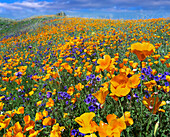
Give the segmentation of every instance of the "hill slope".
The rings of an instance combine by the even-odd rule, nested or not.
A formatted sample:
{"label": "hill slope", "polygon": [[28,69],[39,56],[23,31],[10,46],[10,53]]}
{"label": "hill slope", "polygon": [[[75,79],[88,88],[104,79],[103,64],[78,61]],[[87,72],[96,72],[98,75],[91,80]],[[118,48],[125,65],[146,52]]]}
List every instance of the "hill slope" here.
{"label": "hill slope", "polygon": [[21,20],[14,20],[6,18],[0,18],[0,39],[4,37],[9,37],[13,35],[17,35],[26,31],[33,29],[33,30],[42,25],[43,25],[43,22],[49,20],[57,18],[60,18],[54,15],[49,15],[47,16],[42,16],[32,17]]}

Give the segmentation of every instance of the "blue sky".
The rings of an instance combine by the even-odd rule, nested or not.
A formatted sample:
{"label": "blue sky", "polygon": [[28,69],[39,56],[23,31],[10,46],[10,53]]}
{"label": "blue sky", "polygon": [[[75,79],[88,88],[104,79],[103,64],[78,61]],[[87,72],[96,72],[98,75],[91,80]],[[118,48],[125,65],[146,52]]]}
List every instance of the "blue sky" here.
{"label": "blue sky", "polygon": [[26,18],[31,16],[44,15],[48,15],[55,14],[61,11],[64,11],[67,15],[71,16],[86,17],[107,18],[118,19],[128,19],[153,18],[166,17],[170,17],[170,0],[0,0],[0,17],[4,17],[16,19],[21,19]]}

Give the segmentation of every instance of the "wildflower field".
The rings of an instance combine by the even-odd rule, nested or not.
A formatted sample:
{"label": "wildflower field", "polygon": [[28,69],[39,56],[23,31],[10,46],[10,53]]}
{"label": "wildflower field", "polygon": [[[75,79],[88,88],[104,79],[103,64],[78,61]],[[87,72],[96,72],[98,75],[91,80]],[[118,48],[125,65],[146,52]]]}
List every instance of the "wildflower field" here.
{"label": "wildflower field", "polygon": [[48,16],[42,17],[35,17],[28,20],[16,21],[11,21],[5,29],[0,28],[0,100],[0,136],[7,137],[77,137],[83,136],[88,137],[168,137],[170,133],[169,115],[170,111],[170,47],[170,20],[163,18],[155,19],[123,20],[79,18]]}

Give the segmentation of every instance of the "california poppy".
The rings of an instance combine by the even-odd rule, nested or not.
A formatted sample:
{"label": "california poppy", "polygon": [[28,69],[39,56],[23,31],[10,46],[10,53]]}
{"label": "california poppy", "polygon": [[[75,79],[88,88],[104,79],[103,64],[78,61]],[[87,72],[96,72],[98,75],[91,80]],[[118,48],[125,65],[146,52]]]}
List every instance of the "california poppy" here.
{"label": "california poppy", "polygon": [[165,101],[159,101],[159,98],[158,97],[154,97],[152,96],[148,98],[144,97],[143,98],[143,102],[142,100],[143,103],[151,113],[156,114],[157,111],[161,111],[163,110],[158,108],[162,106],[167,104],[166,103]]}
{"label": "california poppy", "polygon": [[100,90],[95,93],[91,94],[96,98],[98,99],[96,100],[98,100],[100,104],[104,104],[107,94],[109,94],[109,90],[105,87],[102,88],[101,86]]}
{"label": "california poppy", "polygon": [[136,42],[138,43],[135,43],[131,45],[131,52],[136,54],[139,60],[142,61],[148,56],[150,56],[154,51],[155,53],[155,47],[151,44],[147,42],[141,42],[143,43]]}
{"label": "california poppy", "polygon": [[97,125],[95,121],[92,121],[92,120],[95,115],[95,113],[93,112],[89,112],[91,113],[85,113],[81,115],[81,116],[76,118],[75,121],[81,126],[83,126],[79,128],[79,130],[80,132],[85,134],[90,133],[96,132],[97,130],[96,131]]}

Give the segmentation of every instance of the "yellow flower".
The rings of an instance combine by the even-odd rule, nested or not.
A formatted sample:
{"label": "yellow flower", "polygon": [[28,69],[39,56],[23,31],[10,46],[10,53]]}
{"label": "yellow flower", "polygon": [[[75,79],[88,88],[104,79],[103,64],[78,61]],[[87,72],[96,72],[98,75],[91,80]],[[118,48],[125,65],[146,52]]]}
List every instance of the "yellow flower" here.
{"label": "yellow flower", "polygon": [[58,123],[55,125],[53,125],[52,130],[50,134],[50,137],[61,137],[61,131],[62,131],[66,128],[62,126],[61,128]]}
{"label": "yellow flower", "polygon": [[70,95],[72,95],[74,92],[75,91],[73,86],[72,86],[68,88],[67,93]]}
{"label": "yellow flower", "polygon": [[81,91],[84,87],[85,86],[80,83],[79,82],[76,86],[75,84],[75,88],[79,91]]}
{"label": "yellow flower", "polygon": [[86,135],[83,137],[98,137],[94,134],[89,134],[91,135]]}
{"label": "yellow flower", "polygon": [[109,66],[111,61],[111,57],[108,55],[104,55],[104,59],[98,59],[97,63],[101,66],[98,66],[103,70],[107,69]]}
{"label": "yellow flower", "polygon": [[30,116],[28,115],[27,114],[24,118],[24,120],[25,124],[29,124],[30,122]]}
{"label": "yellow flower", "polygon": [[34,94],[34,91],[31,91],[28,93],[30,97],[31,96]]}
{"label": "yellow flower", "polygon": [[119,75],[113,77],[110,82],[111,84],[111,90],[112,94],[111,92],[110,96],[114,96],[116,95],[117,97],[121,97],[125,96],[129,93],[131,88],[128,86],[128,78],[127,76],[123,74],[119,74]]}
{"label": "yellow flower", "polygon": [[19,107],[16,113],[19,114],[24,114],[24,107]]}
{"label": "yellow flower", "polygon": [[43,119],[43,114],[42,116],[41,112],[37,112],[35,117],[35,121],[39,121],[39,120]]}
{"label": "yellow flower", "polygon": [[2,102],[0,102],[0,112],[3,108],[4,103]]}
{"label": "yellow flower", "polygon": [[158,108],[164,105],[166,105],[166,102],[164,101],[159,101],[159,98],[157,97],[153,97],[153,95],[150,95],[152,96],[148,98],[144,97],[143,98],[143,102],[142,100],[143,103],[151,113],[156,114],[157,110],[158,111],[164,112],[164,110]]}
{"label": "yellow flower", "polygon": [[79,128],[79,131],[82,133],[86,134],[96,132],[97,125],[95,121],[92,121],[92,120],[95,115],[95,113],[93,112],[89,112],[91,113],[85,113],[81,115],[81,116],[76,118],[75,121],[81,126],[83,126]]}
{"label": "yellow flower", "polygon": [[54,106],[54,102],[52,98],[49,98],[48,102],[46,103],[46,107],[50,107]]}
{"label": "yellow flower", "polygon": [[107,94],[109,94],[108,88],[104,87],[102,88],[101,86],[100,90],[95,93],[91,94],[99,101],[100,104],[104,104]]}
{"label": "yellow flower", "polygon": [[136,54],[139,60],[142,61],[148,56],[150,56],[154,51],[155,53],[155,48],[152,44],[145,42],[143,42],[141,43],[138,42],[131,45],[131,52]]}

